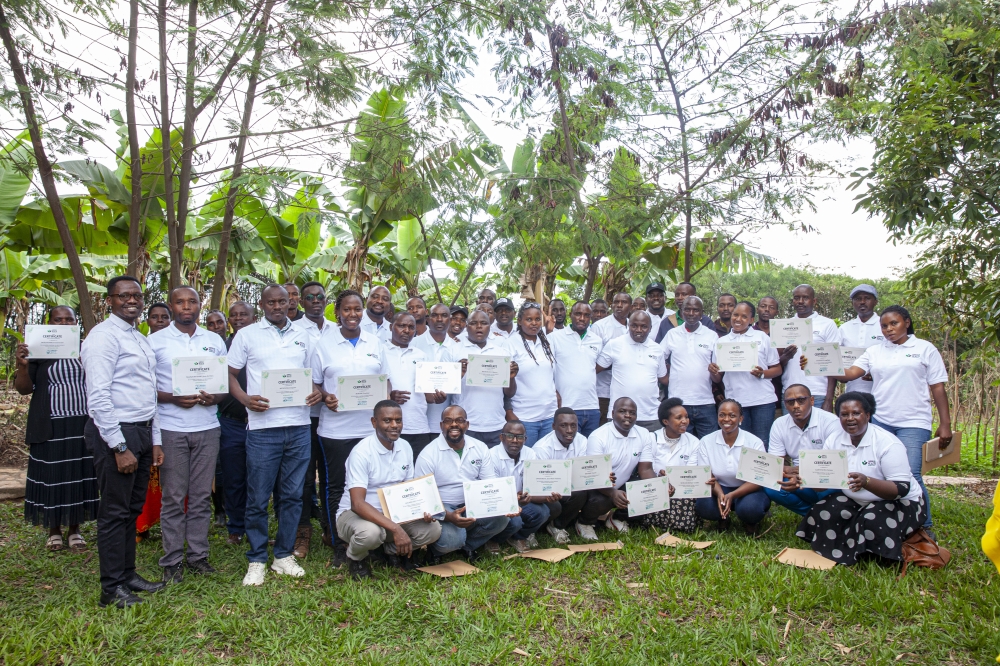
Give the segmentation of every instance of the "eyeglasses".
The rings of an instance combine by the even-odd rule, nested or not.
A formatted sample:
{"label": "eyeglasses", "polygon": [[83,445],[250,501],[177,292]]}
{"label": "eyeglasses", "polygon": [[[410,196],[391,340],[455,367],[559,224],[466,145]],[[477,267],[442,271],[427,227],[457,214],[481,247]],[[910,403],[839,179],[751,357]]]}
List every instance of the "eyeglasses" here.
{"label": "eyeglasses", "polygon": [[325,294],[310,294],[308,295],[302,296],[301,300],[308,302],[321,301],[327,300]]}
{"label": "eyeglasses", "polygon": [[501,433],[502,437],[510,441],[517,442],[522,442],[526,441],[526,435],[517,435],[505,433]]}
{"label": "eyeglasses", "polygon": [[139,302],[143,301],[143,295],[141,292],[133,293],[117,294],[113,294],[108,297],[117,298],[123,302],[134,301]]}
{"label": "eyeglasses", "polygon": [[468,423],[467,419],[461,418],[455,419],[443,419],[442,422],[443,425],[448,426],[455,425],[460,426],[464,425]]}
{"label": "eyeglasses", "polygon": [[785,405],[805,405],[808,401],[812,400],[812,397],[801,397],[797,398],[788,398],[784,399]]}

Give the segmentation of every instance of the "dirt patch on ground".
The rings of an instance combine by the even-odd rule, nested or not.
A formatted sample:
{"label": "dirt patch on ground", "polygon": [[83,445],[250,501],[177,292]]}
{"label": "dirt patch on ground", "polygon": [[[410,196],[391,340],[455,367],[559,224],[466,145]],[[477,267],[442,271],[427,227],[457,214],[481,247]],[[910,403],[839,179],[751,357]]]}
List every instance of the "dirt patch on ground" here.
{"label": "dirt patch on ground", "polygon": [[22,396],[9,386],[2,386],[0,390],[0,467],[26,467],[28,459],[28,451],[25,445],[25,430],[27,418],[27,411],[31,396]]}

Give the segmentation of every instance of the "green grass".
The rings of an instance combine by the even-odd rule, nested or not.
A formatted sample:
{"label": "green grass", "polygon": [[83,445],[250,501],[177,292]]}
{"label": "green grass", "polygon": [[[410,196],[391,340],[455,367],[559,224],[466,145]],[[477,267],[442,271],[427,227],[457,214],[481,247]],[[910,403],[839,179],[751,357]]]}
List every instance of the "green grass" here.
{"label": "green grass", "polygon": [[[996,602],[1000,576],[978,548],[991,498],[961,489],[932,490],[939,539],[954,553],[952,563],[941,572],[913,568],[901,582],[895,570],[870,563],[824,572],[797,569],[771,561],[784,546],[804,547],[792,534],[797,520],[785,510],[773,510],[769,531],[756,542],[739,532],[700,535],[719,540],[704,553],[656,546],[653,532],[629,532],[622,551],[576,555],[557,564],[528,560],[487,560],[479,574],[450,580],[378,569],[376,579],[358,584],[327,566],[327,553],[315,537],[305,579],[288,580],[269,575],[264,587],[246,590],[239,585],[246,568],[243,549],[225,545],[223,529],[213,529],[211,559],[221,573],[204,579],[191,576],[129,612],[98,608],[97,554],[47,553],[42,532],[22,524],[19,503],[0,503],[0,663],[177,664],[383,664],[387,663],[484,664],[640,663],[645,664],[991,664],[1000,650],[1000,622]],[[139,546],[139,571],[152,578],[158,574],[159,539],[155,538]],[[84,536],[94,544],[94,527],[89,524]],[[515,647],[532,656],[513,654]]]}
{"label": "green grass", "polygon": [[931,471],[929,475],[964,476],[976,476],[984,478],[996,478],[1000,472],[1000,466],[994,468],[992,464],[993,439],[992,434],[992,427],[984,427],[980,436],[979,453],[977,460],[976,443],[977,424],[959,424],[953,428],[963,433],[961,460],[959,464],[945,466]]}

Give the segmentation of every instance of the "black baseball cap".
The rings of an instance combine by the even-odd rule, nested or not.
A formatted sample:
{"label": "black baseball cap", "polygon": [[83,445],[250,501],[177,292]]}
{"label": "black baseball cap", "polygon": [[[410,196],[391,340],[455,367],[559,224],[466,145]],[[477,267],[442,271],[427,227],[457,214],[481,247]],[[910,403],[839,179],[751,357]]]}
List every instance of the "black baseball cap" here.
{"label": "black baseball cap", "polygon": [[457,313],[462,313],[468,319],[469,313],[467,308],[461,305],[454,305],[450,307],[450,313],[453,315]]}
{"label": "black baseball cap", "polygon": [[499,298],[493,303],[494,312],[502,307],[510,308],[512,310],[516,310],[511,299],[507,298]]}
{"label": "black baseball cap", "polygon": [[667,292],[663,284],[658,282],[654,282],[647,286],[645,293],[648,294],[653,291],[659,290],[665,293]]}

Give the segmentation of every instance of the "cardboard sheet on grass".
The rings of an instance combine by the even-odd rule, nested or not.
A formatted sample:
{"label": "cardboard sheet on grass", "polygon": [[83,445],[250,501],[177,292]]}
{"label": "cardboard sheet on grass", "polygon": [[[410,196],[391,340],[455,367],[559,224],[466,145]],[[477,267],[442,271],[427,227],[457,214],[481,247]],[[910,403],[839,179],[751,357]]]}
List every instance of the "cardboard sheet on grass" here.
{"label": "cardboard sheet on grass", "polygon": [[668,533],[664,533],[655,539],[656,544],[672,547],[685,546],[700,550],[707,548],[715,543],[714,541],[691,541],[678,538]]}
{"label": "cardboard sheet on grass", "polygon": [[821,570],[829,570],[835,567],[836,563],[811,550],[785,548],[774,558],[776,561],[802,568]]}
{"label": "cardboard sheet on grass", "polygon": [[611,542],[609,543],[598,543],[578,545],[569,545],[566,549],[558,548],[538,549],[506,556],[502,559],[507,560],[520,557],[525,558],[536,559],[553,563],[561,561],[577,553],[608,551],[611,550],[619,550],[623,547],[621,542]]}
{"label": "cardboard sheet on grass", "polygon": [[443,578],[453,577],[457,577],[479,572],[480,570],[474,566],[466,562],[459,560],[455,560],[440,564],[426,567],[421,567],[416,570]]}

